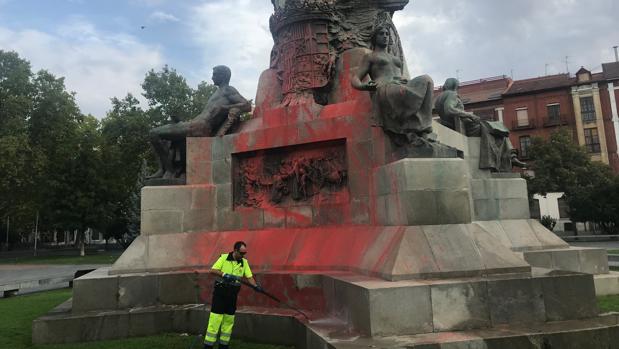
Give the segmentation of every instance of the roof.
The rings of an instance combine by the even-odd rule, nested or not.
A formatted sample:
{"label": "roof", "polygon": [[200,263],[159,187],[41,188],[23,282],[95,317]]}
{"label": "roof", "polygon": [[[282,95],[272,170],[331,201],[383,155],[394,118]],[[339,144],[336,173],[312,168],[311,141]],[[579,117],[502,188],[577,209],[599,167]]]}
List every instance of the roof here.
{"label": "roof", "polygon": [[[506,76],[498,76],[496,77],[492,77],[471,81],[461,82],[458,90],[458,94],[461,98],[464,104],[468,104],[491,101],[502,99],[502,95],[512,82],[510,78]],[[435,99],[442,93],[442,88],[438,86],[435,92]]]}
{"label": "roof", "polygon": [[504,76],[499,78],[493,78],[477,80],[478,81],[465,82],[461,84],[458,92],[462,99],[464,104],[468,104],[502,99],[502,94],[511,86],[512,81],[509,77]]}
{"label": "roof", "polygon": [[591,74],[591,72],[585,68],[583,67],[585,66],[581,66],[581,68],[576,72],[576,76],[577,75],[585,73]]}
{"label": "roof", "polygon": [[576,80],[568,75],[570,74],[557,74],[559,75],[554,75],[521,80],[514,81],[510,88],[503,95],[514,95],[546,90],[559,89],[569,87],[575,84]]}
{"label": "roof", "polygon": [[611,62],[613,63],[608,63],[602,64],[603,74],[604,74],[604,78],[608,80],[612,80],[619,79],[619,62]]}

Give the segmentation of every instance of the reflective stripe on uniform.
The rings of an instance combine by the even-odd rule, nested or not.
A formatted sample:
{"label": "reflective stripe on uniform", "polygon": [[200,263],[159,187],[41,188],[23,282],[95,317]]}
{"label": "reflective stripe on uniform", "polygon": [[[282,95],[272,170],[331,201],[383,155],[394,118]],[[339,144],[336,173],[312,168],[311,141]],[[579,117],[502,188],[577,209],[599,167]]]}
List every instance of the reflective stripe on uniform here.
{"label": "reflective stripe on uniform", "polygon": [[220,343],[226,345],[230,342],[232,331],[234,324],[235,316],[233,315],[223,315],[223,320],[221,324]]}
{"label": "reflective stripe on uniform", "polygon": [[205,344],[209,344],[210,345],[214,344],[217,340],[217,334],[219,331],[221,326],[224,319],[224,315],[211,312],[209,318],[208,326],[207,329],[204,340]]}

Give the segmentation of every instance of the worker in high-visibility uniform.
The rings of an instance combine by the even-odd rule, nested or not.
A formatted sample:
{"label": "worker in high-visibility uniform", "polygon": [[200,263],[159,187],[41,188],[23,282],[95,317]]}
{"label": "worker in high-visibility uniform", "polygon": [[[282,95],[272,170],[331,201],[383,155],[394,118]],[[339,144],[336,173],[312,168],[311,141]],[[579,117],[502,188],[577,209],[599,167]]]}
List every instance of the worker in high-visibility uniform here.
{"label": "worker in high-visibility uniform", "polygon": [[244,257],[247,252],[247,246],[243,241],[239,241],[234,244],[232,252],[221,255],[212,267],[210,273],[218,276],[214,288],[210,316],[204,340],[204,349],[213,348],[219,333],[219,349],[228,349],[235,318],[237,296],[240,290],[241,284],[240,280],[244,277],[248,282],[257,291],[261,293],[262,289],[255,281],[248,262]]}

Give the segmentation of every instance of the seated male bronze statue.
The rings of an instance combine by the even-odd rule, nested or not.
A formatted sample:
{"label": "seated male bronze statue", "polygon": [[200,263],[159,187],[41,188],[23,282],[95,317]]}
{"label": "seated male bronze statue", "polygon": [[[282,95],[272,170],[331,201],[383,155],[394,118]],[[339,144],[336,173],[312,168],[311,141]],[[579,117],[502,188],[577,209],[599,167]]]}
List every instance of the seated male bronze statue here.
{"label": "seated male bronze statue", "polygon": [[201,137],[224,136],[238,121],[242,113],[251,111],[251,103],[246,99],[233,87],[229,85],[231,70],[225,66],[215,66],[213,70],[212,81],[218,88],[209,99],[202,112],[193,119],[185,122],[179,122],[158,127],[150,131],[151,144],[159,159],[159,170],[149,178],[157,178],[170,179],[177,178],[179,174],[173,169],[173,160],[170,155],[170,151],[166,141],[176,143],[183,141],[188,137]]}

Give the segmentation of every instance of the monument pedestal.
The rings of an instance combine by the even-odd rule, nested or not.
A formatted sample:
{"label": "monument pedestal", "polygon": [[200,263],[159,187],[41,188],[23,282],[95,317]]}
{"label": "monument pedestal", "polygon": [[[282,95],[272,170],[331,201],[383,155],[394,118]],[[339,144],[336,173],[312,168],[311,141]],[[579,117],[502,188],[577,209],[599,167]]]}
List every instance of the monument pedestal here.
{"label": "monument pedestal", "polygon": [[[263,296],[245,288],[239,296],[240,314],[234,336],[306,348],[366,348],[370,345],[387,348],[427,348],[431,345],[459,348],[454,342],[473,343],[521,343],[526,340],[566,341],[573,335],[603,339],[618,332],[616,316],[598,317],[593,276],[580,272],[608,272],[602,250],[573,249],[529,216],[525,180],[508,175],[496,175],[477,169],[478,142],[435,124],[440,141],[464,153],[464,158],[400,159],[381,129],[371,127],[368,96],[322,107],[302,106],[261,110],[262,117],[247,121],[238,134],[214,138],[191,138],[187,140],[187,186],[145,187],[142,192],[142,233],[110,269],[102,269],[75,280],[73,300],[33,323],[33,342],[52,343],[119,338],[172,331],[200,333],[208,312],[198,304],[209,301],[214,280],[206,274],[216,257],[229,250],[235,241],[245,240],[251,253],[247,256],[260,284],[277,296],[309,313],[314,322],[308,323]],[[553,322],[564,324],[569,330],[558,334]],[[532,334],[532,327],[546,332]]]}

